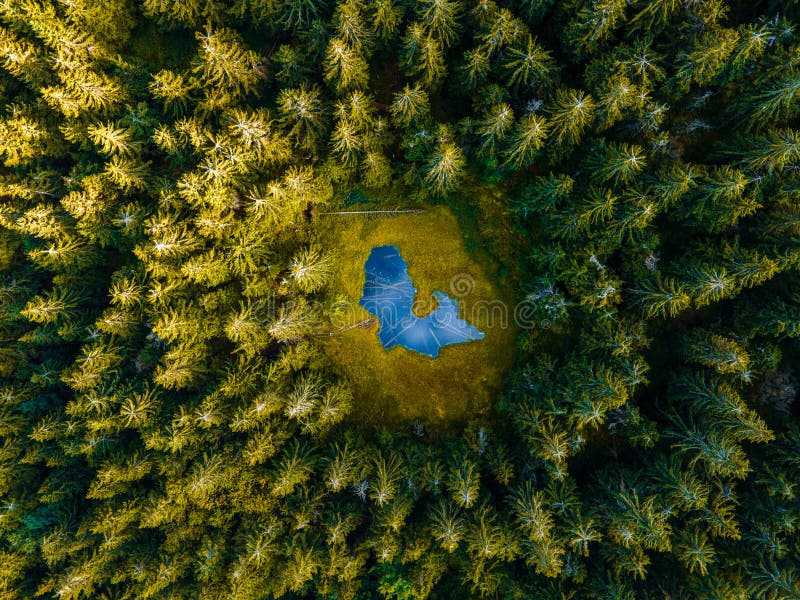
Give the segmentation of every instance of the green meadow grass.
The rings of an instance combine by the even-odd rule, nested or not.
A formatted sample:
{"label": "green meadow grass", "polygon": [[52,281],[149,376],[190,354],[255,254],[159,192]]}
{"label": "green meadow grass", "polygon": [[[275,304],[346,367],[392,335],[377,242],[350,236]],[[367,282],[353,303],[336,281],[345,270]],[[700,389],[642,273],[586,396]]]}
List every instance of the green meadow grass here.
{"label": "green meadow grass", "polygon": [[[436,360],[401,347],[384,350],[377,336],[378,326],[350,329],[321,340],[324,350],[343,375],[351,380],[355,389],[353,419],[367,426],[399,426],[406,422],[418,420],[430,425],[442,425],[465,421],[477,414],[487,412],[502,386],[504,374],[513,361],[516,331],[513,325],[513,304],[498,277],[498,266],[478,247],[468,252],[459,222],[447,207],[428,208],[425,213],[369,219],[361,216],[327,216],[325,240],[333,240],[336,264],[329,295],[347,301],[346,320],[354,323],[372,316],[357,304],[361,296],[365,279],[364,265],[373,247],[388,244],[396,245],[406,261],[417,292],[418,314],[422,316],[436,307],[431,296],[435,288],[458,298],[461,315],[486,333],[484,340],[444,347]],[[461,285],[474,283],[470,292],[462,296],[453,287],[455,276]],[[508,318],[504,327],[498,307],[501,302],[508,306]]]}

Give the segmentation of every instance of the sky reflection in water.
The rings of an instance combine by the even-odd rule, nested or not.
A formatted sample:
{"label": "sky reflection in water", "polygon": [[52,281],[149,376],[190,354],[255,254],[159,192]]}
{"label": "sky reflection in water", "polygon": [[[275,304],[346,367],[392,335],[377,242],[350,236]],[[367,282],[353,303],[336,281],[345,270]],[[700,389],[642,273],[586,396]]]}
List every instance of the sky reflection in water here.
{"label": "sky reflection in water", "polygon": [[379,339],[386,350],[398,345],[434,358],[438,358],[440,347],[483,339],[485,334],[458,316],[458,301],[438,290],[432,293],[439,306],[425,317],[417,317],[412,310],[417,291],[407,271],[407,265],[396,246],[386,245],[373,248],[365,265],[366,279],[360,305],[380,320]]}

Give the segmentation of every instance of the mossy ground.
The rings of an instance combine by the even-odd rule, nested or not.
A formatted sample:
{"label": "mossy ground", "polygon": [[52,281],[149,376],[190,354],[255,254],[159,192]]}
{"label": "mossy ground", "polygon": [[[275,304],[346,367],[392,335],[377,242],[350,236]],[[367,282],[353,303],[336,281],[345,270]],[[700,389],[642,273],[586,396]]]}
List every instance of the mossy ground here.
{"label": "mossy ground", "polygon": [[[417,311],[421,316],[434,308],[431,294],[436,288],[458,298],[451,285],[454,277],[463,274],[461,282],[475,282],[469,294],[459,297],[460,314],[486,333],[484,340],[444,347],[436,360],[401,347],[385,350],[377,337],[378,325],[348,330],[323,339],[322,344],[327,354],[355,387],[353,419],[365,425],[396,425],[417,420],[433,425],[466,421],[474,415],[487,412],[503,385],[504,374],[513,362],[516,330],[513,326],[513,305],[498,275],[499,268],[481,248],[467,250],[464,233],[452,212],[444,206],[426,208],[425,213],[379,218],[367,218],[356,216],[324,216],[325,239],[332,242],[336,258],[336,266],[329,296],[347,299],[347,321],[358,322],[371,316],[358,305],[365,279],[364,265],[373,247],[388,244],[396,245],[406,261],[417,292],[417,302],[424,307]],[[499,310],[501,301],[508,309],[508,321],[503,325]]]}

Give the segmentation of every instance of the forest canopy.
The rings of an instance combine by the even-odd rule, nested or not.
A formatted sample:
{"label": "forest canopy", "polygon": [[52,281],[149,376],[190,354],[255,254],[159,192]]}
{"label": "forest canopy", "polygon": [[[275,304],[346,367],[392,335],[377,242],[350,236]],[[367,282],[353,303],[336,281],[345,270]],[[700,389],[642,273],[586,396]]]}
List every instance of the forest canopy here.
{"label": "forest canopy", "polygon": [[[437,599],[780,600],[800,598],[800,347],[800,5],[794,0],[1,0],[0,25],[0,599]],[[469,374],[451,398],[451,421],[365,418],[393,387],[410,405],[430,402],[431,359],[421,358],[369,387],[351,371],[369,344],[342,345],[334,307],[355,283],[341,278],[364,267],[348,263],[364,218],[376,232],[399,231],[398,207],[459,223],[458,251],[494,291],[524,310],[525,322],[499,333],[485,354],[453,354]]]}

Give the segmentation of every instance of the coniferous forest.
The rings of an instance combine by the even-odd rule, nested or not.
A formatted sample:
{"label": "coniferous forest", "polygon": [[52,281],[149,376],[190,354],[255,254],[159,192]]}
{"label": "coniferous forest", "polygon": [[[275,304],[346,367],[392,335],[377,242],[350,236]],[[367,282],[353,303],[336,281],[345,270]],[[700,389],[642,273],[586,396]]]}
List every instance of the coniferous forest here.
{"label": "coniferous forest", "polygon": [[[0,0],[0,599],[289,599],[776,600],[800,598],[800,206],[800,3],[786,0]],[[364,273],[341,249],[363,226],[394,234],[445,213],[465,232],[458,242],[487,266],[484,276],[517,307],[508,347],[486,340],[445,349],[437,360],[377,346],[376,323],[342,323],[342,273]],[[368,347],[397,361],[404,392],[379,374],[371,379],[347,362]],[[485,360],[463,358],[452,380],[467,382],[448,396],[429,382],[431,366],[471,351],[494,347]],[[474,406],[429,418],[380,417],[377,400],[402,406]],[[425,270],[425,260],[411,256],[409,269]]]}

